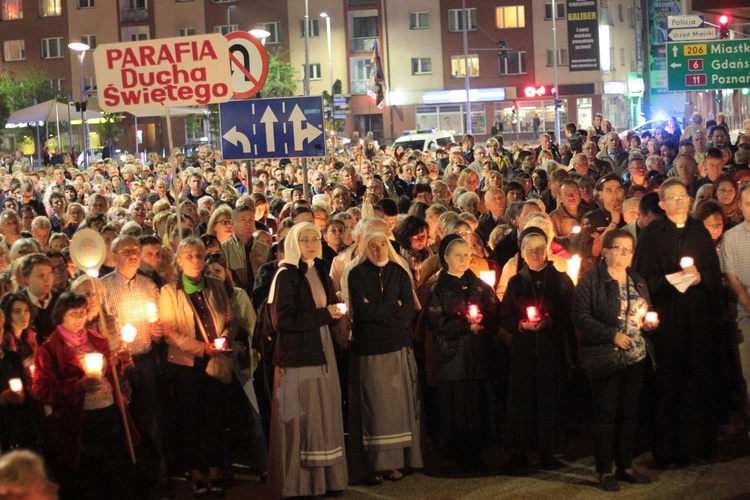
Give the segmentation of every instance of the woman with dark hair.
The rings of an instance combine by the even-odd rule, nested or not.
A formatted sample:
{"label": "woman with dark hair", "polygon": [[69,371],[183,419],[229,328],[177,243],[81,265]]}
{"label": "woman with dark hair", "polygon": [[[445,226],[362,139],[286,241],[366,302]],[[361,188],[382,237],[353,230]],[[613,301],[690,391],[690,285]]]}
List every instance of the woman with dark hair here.
{"label": "woman with dark hair", "polygon": [[3,333],[1,347],[18,353],[27,365],[31,363],[37,348],[37,337],[35,331],[30,328],[34,308],[27,294],[20,291],[3,295],[0,306],[5,319],[3,327]]}
{"label": "woman with dark hair", "polygon": [[[650,305],[647,283],[630,268],[636,239],[626,230],[613,230],[604,235],[602,252],[603,258],[600,264],[583,275],[575,291],[573,319],[579,333],[579,355],[590,382],[594,415],[592,428],[595,445],[595,461],[601,487],[606,491],[619,491],[618,479],[637,484],[648,484],[651,478],[634,469],[632,464],[640,395],[648,355],[653,359],[653,347],[641,331],[651,331],[658,326],[658,318],[646,318]],[[618,366],[601,368],[595,365],[595,359],[604,357],[622,358]],[[616,475],[611,474],[613,459],[617,466]]]}
{"label": "woman with dark hair", "polygon": [[275,369],[271,422],[268,482],[276,497],[328,495],[340,495],[349,482],[344,445],[343,417],[341,406],[341,391],[331,329],[343,317],[325,263],[321,258],[321,234],[312,223],[301,223],[293,226],[285,240],[285,253],[271,287],[268,302],[273,325],[278,334],[274,349],[273,362]]}
{"label": "woman with dark hair", "polygon": [[533,172],[531,176],[532,180],[532,188],[528,195],[529,198],[542,198],[544,194],[548,189],[548,180],[547,171],[542,168],[536,168]]}
{"label": "woman with dark hair", "polygon": [[[132,465],[128,458],[124,426],[128,425],[133,440],[137,444],[138,434],[127,411],[126,401],[122,401],[127,422],[123,422],[117,407],[114,376],[122,377],[124,368],[133,363],[127,349],[114,353],[109,350],[108,340],[92,330],[86,328],[88,300],[85,296],[72,292],[64,292],[56,301],[53,312],[53,319],[57,327],[50,337],[36,351],[33,391],[40,404],[51,408],[44,418],[47,439],[54,461],[53,465],[62,484],[61,491],[63,498],[99,499],[104,498],[132,498],[134,477]],[[90,358],[98,358],[101,366],[97,367],[90,362]]]}
{"label": "woman with dark hair", "polygon": [[717,201],[713,199],[707,199],[697,203],[693,216],[698,220],[703,222],[719,252],[720,249],[720,241],[727,223],[722,205]]}
{"label": "woman with dark hair", "polygon": [[503,192],[505,193],[508,205],[516,201],[524,201],[526,197],[525,196],[525,191],[524,186],[520,183],[514,180],[514,181],[509,182],[502,187]]}
{"label": "woman with dark hair", "polygon": [[432,255],[432,251],[427,245],[429,234],[429,224],[423,219],[416,216],[408,215],[395,232],[396,240],[399,244],[401,248],[401,256],[407,261],[412,273],[415,286],[420,279],[420,270],[423,262]]}
{"label": "woman with dark hair", "polygon": [[[224,439],[216,430],[225,428],[229,384],[232,379],[233,357],[225,350],[232,347],[236,331],[230,300],[225,283],[205,275],[205,248],[199,238],[190,236],[181,240],[175,253],[176,281],[165,286],[161,291],[160,316],[169,350],[169,362],[173,364],[175,396],[181,431],[183,449],[181,456],[191,473],[194,496],[223,495],[223,488],[220,483],[219,472],[224,460]],[[208,478],[204,476],[201,468],[208,465]]]}
{"label": "woman with dark hair", "polygon": [[[364,236],[362,244],[363,250],[361,263],[351,269],[348,279],[348,295],[352,310],[352,355],[349,380],[350,422],[349,446],[351,462],[360,468],[366,466],[369,472],[367,483],[373,486],[382,483],[383,479],[397,481],[403,477],[401,470],[406,466],[418,468],[422,465],[416,361],[411,346],[411,324],[415,311],[413,287],[409,274],[384,233],[380,231],[368,231]],[[390,383],[382,384],[387,378]]]}
{"label": "woman with dark hair", "polygon": [[740,199],[737,184],[733,176],[726,174],[722,174],[713,182],[714,186],[714,198],[720,203],[724,216],[725,223],[724,230],[725,231],[744,221],[743,215],[740,209]]}
{"label": "woman with dark hair", "polygon": [[219,240],[216,235],[212,234],[203,234],[200,238],[205,247],[207,256],[217,255],[221,254],[221,246]]}

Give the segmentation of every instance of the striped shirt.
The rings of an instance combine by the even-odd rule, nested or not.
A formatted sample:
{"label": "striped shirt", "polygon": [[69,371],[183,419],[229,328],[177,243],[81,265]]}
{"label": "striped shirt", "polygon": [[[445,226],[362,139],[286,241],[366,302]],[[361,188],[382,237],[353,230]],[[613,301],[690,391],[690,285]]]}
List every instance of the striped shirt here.
{"label": "striped shirt", "polygon": [[101,278],[105,310],[117,319],[120,327],[130,324],[137,329],[136,337],[130,348],[133,355],[143,354],[150,351],[152,341],[150,333],[150,326],[146,304],[152,302],[158,306],[160,302],[160,293],[153,281],[143,275],[137,274],[130,281],[116,270]]}

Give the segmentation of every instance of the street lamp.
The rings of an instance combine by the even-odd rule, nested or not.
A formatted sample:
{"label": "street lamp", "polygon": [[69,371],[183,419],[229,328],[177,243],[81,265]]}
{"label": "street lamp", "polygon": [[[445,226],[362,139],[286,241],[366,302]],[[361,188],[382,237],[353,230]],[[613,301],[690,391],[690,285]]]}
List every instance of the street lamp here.
{"label": "street lamp", "polygon": [[265,46],[266,40],[271,34],[270,32],[264,29],[256,28],[258,29],[253,29],[248,31],[248,33],[257,38],[261,41],[262,45]]}
{"label": "street lamp", "polygon": [[81,42],[75,42],[68,44],[69,49],[79,53],[78,54],[80,79],[81,95],[81,99],[82,141],[82,153],[84,156],[84,171],[88,171],[88,140],[86,126],[86,116],[85,95],[84,80],[83,63],[86,52],[90,50],[90,46]]}
{"label": "street lamp", "polygon": [[330,85],[330,89],[331,95],[333,98],[333,89],[334,83],[333,66],[332,51],[331,28],[331,21],[330,17],[327,13],[323,12],[319,16],[325,19],[326,27],[327,40],[328,60],[329,65]]}

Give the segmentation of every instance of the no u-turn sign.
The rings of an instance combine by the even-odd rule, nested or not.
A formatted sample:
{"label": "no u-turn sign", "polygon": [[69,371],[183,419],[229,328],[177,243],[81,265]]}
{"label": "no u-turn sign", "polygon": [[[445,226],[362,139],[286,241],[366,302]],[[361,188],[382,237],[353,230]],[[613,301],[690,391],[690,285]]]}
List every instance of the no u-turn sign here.
{"label": "no u-turn sign", "polygon": [[231,66],[231,77],[234,99],[246,99],[258,93],[263,86],[268,76],[268,58],[266,50],[261,41],[249,33],[240,31],[236,31],[225,35],[228,41]]}

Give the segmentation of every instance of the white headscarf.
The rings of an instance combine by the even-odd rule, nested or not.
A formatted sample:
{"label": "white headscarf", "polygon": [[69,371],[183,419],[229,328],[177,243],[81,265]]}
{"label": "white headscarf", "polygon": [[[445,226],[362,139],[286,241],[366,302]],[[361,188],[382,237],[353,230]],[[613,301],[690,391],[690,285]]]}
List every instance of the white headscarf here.
{"label": "white headscarf", "polygon": [[[293,225],[286,238],[284,245],[284,259],[279,262],[279,269],[274,277],[271,287],[268,299],[269,304],[273,302],[277,278],[280,272],[287,270],[281,265],[289,264],[295,267],[299,267],[301,256],[299,241],[300,234],[304,231],[310,229],[314,230],[318,238],[322,237],[320,232],[312,223],[306,222]],[[317,258],[322,258],[322,244],[318,250]]]}
{"label": "white headscarf", "polygon": [[[385,233],[379,230],[370,230],[365,233],[362,242],[363,247],[362,250],[362,255],[376,265],[382,267],[386,265],[388,260],[405,268],[408,274],[409,270],[404,265],[403,259],[398,254],[393,247],[390,241]],[[376,237],[381,237],[385,238],[388,248],[387,257],[387,261],[383,262],[376,262],[370,253],[368,246],[370,241]]]}

